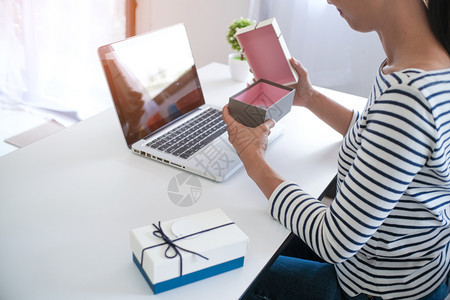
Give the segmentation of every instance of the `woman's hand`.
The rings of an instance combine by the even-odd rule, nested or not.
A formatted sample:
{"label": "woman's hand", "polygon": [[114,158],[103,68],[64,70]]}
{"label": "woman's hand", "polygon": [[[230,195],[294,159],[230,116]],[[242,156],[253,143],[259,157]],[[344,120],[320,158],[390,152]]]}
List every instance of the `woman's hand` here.
{"label": "woman's hand", "polygon": [[257,127],[253,128],[248,127],[236,121],[229,113],[228,104],[222,110],[223,121],[227,124],[228,128],[227,127],[230,143],[232,144],[244,165],[248,175],[258,186],[268,199],[273,191],[280,183],[284,181],[267,163],[264,158],[264,155],[268,145],[268,136],[270,135],[270,131],[275,125],[275,121],[271,119]]}
{"label": "woman's hand", "polygon": [[293,58],[290,61],[292,66],[298,74],[298,81],[296,85],[292,86],[296,91],[294,96],[293,105],[302,106],[308,109],[342,135],[346,134],[353,116],[353,111],[343,106],[317,91],[313,87],[310,82],[307,70],[303,67],[301,63]]}
{"label": "woman's hand", "polygon": [[313,88],[309,78],[308,72],[304,66],[297,60],[291,57],[290,62],[298,76],[298,83],[292,86],[291,87],[296,89],[294,98],[293,105],[306,107],[310,104],[317,93],[314,88]]}
{"label": "woman's hand", "polygon": [[275,121],[271,119],[268,120],[264,123],[254,128],[248,127],[236,121],[229,113],[228,104],[222,110],[223,121],[227,124],[227,129],[230,143],[232,144],[245,166],[248,172],[256,166],[258,165],[257,161],[263,159],[268,143],[268,137],[270,133],[270,129],[275,126]]}

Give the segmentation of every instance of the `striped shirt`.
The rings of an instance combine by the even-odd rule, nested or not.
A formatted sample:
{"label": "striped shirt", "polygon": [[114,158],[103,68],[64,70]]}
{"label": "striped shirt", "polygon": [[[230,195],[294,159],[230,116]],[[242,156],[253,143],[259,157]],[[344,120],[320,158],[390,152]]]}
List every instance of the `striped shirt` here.
{"label": "striped shirt", "polygon": [[386,298],[418,298],[429,294],[441,284],[449,271],[450,204],[450,69],[430,72],[414,69],[383,75],[380,67],[365,109],[360,113],[354,113],[355,119],[344,139],[338,154],[337,196],[328,208],[291,182],[285,182],[276,188],[269,200],[270,214],[306,242],[318,255],[335,266],[341,288],[351,297],[361,293]]}

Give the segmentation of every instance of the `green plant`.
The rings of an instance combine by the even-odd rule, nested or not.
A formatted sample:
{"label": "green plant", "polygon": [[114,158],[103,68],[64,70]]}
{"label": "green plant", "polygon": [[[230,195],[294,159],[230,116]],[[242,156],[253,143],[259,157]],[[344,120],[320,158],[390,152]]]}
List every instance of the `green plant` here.
{"label": "green plant", "polygon": [[242,28],[255,24],[255,21],[253,21],[247,18],[240,17],[239,19],[236,19],[230,24],[227,36],[226,37],[228,42],[231,46],[232,49],[237,51],[240,52],[241,56],[241,60],[244,60],[244,56],[240,46],[237,40],[234,36],[238,28]]}

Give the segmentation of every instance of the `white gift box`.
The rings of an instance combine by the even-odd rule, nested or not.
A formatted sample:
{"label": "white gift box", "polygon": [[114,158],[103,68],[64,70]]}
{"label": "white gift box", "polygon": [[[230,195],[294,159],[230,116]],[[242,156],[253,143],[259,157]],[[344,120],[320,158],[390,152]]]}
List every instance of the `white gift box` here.
{"label": "white gift box", "polygon": [[243,266],[248,242],[248,238],[233,221],[226,216],[222,210],[217,209],[173,220],[155,223],[149,226],[133,229],[130,234],[130,243],[133,254],[133,260],[152,289],[155,294]]}

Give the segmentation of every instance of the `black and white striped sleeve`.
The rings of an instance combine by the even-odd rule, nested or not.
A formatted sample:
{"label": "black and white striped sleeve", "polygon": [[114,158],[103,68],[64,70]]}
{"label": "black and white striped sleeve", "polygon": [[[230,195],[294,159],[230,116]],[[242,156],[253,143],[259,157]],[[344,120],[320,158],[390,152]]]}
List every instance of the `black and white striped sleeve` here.
{"label": "black and white striped sleeve", "polygon": [[[431,109],[422,94],[415,87],[403,86],[393,86],[385,91],[369,109],[364,112],[358,122],[349,132],[340,151],[339,172],[343,174],[336,197],[329,208],[291,182],[284,182],[273,192],[269,200],[270,214],[304,241],[320,256],[328,262],[337,263],[347,260],[360,250],[374,234],[389,215],[416,175],[425,165],[435,146],[436,130]],[[357,150],[345,146],[346,142],[353,144],[357,143]],[[308,170],[299,170],[300,173]]]}

